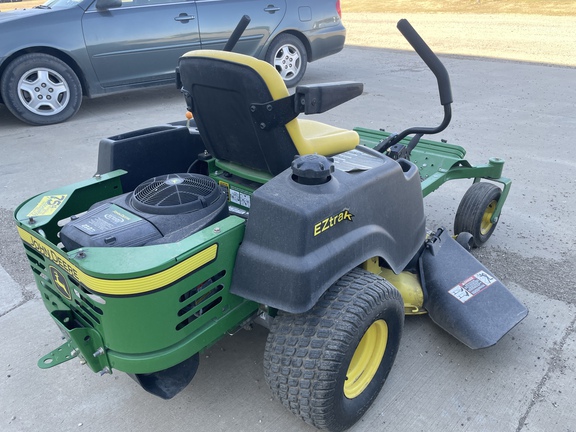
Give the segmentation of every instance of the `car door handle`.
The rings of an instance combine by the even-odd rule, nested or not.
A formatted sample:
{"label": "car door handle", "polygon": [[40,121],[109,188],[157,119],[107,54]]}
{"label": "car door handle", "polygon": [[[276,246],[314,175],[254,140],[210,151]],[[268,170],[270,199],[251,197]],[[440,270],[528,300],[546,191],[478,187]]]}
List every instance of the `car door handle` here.
{"label": "car door handle", "polygon": [[183,22],[187,22],[195,19],[195,16],[186,14],[187,13],[182,13],[178,16],[173,19],[176,21]]}
{"label": "car door handle", "polygon": [[276,12],[280,10],[280,8],[275,6],[271,4],[264,8],[264,11],[269,13],[271,14]]}

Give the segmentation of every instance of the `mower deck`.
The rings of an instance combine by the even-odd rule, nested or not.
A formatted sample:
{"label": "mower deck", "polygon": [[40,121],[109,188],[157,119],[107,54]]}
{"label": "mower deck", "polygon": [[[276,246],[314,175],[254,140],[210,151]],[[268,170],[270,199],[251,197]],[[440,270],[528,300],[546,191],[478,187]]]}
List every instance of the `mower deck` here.
{"label": "mower deck", "polygon": [[[475,183],[483,179],[489,180],[503,185],[501,197],[492,216],[493,223],[498,220],[507,197],[512,183],[510,179],[502,176],[504,160],[497,158],[490,158],[488,164],[472,166],[465,158],[466,151],[463,147],[452,144],[425,139],[421,139],[417,147],[412,151],[410,160],[417,165],[420,173],[423,196],[425,197],[437,189],[447,181],[462,179],[474,179]],[[361,145],[373,148],[381,141],[391,135],[391,133],[363,128],[354,128],[360,136]],[[400,144],[407,145],[410,140],[406,137]]]}

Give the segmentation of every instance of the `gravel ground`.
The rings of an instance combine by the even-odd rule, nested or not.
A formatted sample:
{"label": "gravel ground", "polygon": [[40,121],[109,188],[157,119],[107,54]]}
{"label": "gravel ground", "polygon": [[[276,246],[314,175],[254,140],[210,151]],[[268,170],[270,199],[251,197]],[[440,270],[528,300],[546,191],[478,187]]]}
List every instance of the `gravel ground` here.
{"label": "gravel ground", "polygon": [[572,16],[559,17],[555,16],[504,14],[497,15],[487,14],[434,14],[412,13],[399,14],[391,13],[349,13],[343,12],[343,21],[347,29],[347,45],[354,45],[406,50],[411,49],[395,27],[395,23],[402,18],[408,19],[433,49],[436,53],[480,57],[484,57],[576,67],[576,17]]}

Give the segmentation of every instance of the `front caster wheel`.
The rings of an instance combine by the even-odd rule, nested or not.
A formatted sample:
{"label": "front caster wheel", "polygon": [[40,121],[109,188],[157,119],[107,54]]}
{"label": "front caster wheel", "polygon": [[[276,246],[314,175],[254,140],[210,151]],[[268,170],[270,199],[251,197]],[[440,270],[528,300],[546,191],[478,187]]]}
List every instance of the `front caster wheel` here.
{"label": "front caster wheel", "polygon": [[492,222],[491,219],[494,214],[497,204],[501,196],[501,190],[495,184],[484,182],[479,182],[472,185],[466,192],[461,201],[455,216],[454,229],[455,234],[459,234],[463,232],[469,232],[473,237],[472,247],[478,247],[484,244],[490,237],[496,228],[497,222]]}
{"label": "front caster wheel", "polygon": [[273,393],[291,411],[315,427],[332,431],[341,431],[347,429],[360,419],[379,393],[392,367],[399,347],[404,321],[404,304],[398,291],[383,278],[357,268],[340,279],[328,290],[311,310],[302,314],[289,314],[280,312],[274,321],[267,342],[264,357],[265,377]]}

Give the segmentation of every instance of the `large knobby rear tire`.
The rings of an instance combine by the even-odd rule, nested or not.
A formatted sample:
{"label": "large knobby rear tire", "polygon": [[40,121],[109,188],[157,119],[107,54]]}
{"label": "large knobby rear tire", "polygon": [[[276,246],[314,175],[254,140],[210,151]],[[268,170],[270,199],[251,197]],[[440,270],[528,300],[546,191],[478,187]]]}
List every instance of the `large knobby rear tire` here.
{"label": "large knobby rear tire", "polygon": [[265,377],[273,393],[288,409],[308,423],[318,428],[333,431],[345,430],[357,422],[374,401],[388,376],[399,348],[404,320],[404,307],[401,295],[392,285],[382,278],[361,269],[357,268],[340,279],[328,290],[311,310],[302,314],[291,314],[280,312],[273,322],[267,341],[264,357],[264,367]]}
{"label": "large knobby rear tire", "polygon": [[473,238],[472,247],[478,247],[484,244],[491,236],[496,228],[497,222],[492,222],[491,219],[494,214],[497,204],[501,196],[501,190],[496,185],[486,182],[473,183],[464,195],[457,210],[454,223],[454,231],[456,235],[465,232],[472,234]]}
{"label": "large knobby rear tire", "polygon": [[32,125],[45,125],[58,123],[68,120],[79,110],[82,100],[82,88],[79,80],[74,71],[65,62],[51,55],[40,53],[29,53],[16,58],[7,67],[2,76],[1,89],[3,100],[10,112],[22,121]]}

